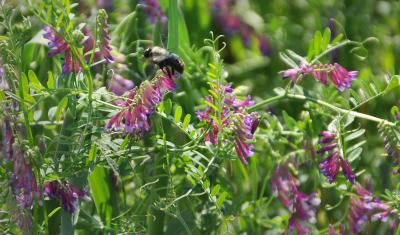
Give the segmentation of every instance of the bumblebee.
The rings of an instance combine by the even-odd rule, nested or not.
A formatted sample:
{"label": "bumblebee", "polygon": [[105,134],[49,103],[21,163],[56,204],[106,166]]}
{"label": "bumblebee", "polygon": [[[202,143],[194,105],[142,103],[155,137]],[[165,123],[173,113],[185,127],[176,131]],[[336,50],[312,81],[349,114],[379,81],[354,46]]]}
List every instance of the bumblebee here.
{"label": "bumblebee", "polygon": [[155,46],[156,47],[147,48],[144,52],[143,56],[151,62],[151,63],[156,64],[160,67],[161,70],[165,72],[170,76],[172,76],[175,72],[176,71],[181,74],[182,74],[184,69],[184,65],[179,56],[163,48]]}

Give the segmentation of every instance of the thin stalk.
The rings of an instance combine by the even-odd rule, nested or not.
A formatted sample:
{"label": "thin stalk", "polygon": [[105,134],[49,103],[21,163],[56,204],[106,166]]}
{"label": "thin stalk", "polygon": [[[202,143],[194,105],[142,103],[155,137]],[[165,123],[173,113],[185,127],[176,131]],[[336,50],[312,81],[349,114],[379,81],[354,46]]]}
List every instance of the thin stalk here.
{"label": "thin stalk", "polygon": [[255,111],[260,109],[269,104],[285,99],[290,99],[308,101],[318,104],[331,110],[341,114],[348,115],[352,115],[355,117],[379,123],[383,123],[386,125],[393,126],[397,125],[395,123],[370,115],[354,111],[341,108],[326,102],[319,99],[314,98],[302,95],[292,94],[282,94],[284,95],[279,95],[262,101],[256,104],[249,108],[249,111]]}
{"label": "thin stalk", "polygon": [[344,40],[343,42],[339,43],[334,46],[331,47],[320,54],[313,59],[310,63],[310,64],[314,64],[320,59],[331,52],[337,49],[346,45],[354,44],[355,45],[361,45],[362,43],[354,41],[348,40]]}

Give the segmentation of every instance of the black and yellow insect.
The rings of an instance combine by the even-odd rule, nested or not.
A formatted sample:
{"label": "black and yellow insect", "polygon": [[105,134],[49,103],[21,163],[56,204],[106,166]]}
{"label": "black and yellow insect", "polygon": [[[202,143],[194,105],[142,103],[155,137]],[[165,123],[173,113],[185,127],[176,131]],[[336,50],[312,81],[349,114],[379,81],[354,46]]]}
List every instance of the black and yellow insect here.
{"label": "black and yellow insect", "polygon": [[144,57],[150,61],[151,62],[158,65],[160,69],[167,73],[170,77],[172,75],[176,72],[175,71],[181,74],[182,74],[184,69],[184,65],[182,61],[178,55],[174,54],[163,48],[155,46],[156,47],[147,48],[144,52]]}

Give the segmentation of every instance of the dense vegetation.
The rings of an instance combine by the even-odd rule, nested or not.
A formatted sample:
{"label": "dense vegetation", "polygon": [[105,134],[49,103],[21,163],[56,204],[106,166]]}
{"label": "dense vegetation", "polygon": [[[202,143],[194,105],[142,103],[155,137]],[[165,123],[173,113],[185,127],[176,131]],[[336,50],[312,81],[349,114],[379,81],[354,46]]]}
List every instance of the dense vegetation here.
{"label": "dense vegetation", "polygon": [[398,227],[400,203],[399,185],[400,153],[399,69],[400,53],[400,5],[399,1],[345,0],[330,1],[190,0],[83,0],[76,2],[65,0],[3,0],[0,4],[0,158],[0,233],[5,234],[337,234],[400,234]]}

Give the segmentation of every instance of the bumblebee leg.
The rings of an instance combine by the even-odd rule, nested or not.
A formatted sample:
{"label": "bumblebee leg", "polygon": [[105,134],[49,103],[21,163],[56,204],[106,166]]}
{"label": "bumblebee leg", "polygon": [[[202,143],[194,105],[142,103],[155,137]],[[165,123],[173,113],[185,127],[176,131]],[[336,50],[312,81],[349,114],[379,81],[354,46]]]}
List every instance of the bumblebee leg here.
{"label": "bumblebee leg", "polygon": [[168,75],[168,71],[167,73],[168,69],[167,71],[166,67],[162,66],[160,66],[160,68],[164,74]]}
{"label": "bumblebee leg", "polygon": [[170,67],[166,67],[167,75],[169,78],[173,78],[172,77],[173,74],[171,74],[171,70]]}

